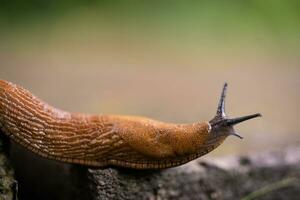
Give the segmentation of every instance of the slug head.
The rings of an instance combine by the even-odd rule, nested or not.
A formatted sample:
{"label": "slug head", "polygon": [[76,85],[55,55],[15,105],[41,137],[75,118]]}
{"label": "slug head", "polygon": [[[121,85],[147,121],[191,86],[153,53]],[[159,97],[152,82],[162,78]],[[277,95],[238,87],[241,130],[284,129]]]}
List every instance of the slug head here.
{"label": "slug head", "polygon": [[227,136],[232,135],[236,136],[242,139],[242,138],[243,137],[236,133],[233,127],[235,125],[242,122],[253,118],[260,117],[261,117],[261,114],[259,113],[254,114],[241,117],[239,117],[231,119],[227,118],[225,112],[225,100],[227,88],[227,83],[225,83],[222,91],[219,103],[216,114],[216,116],[211,120],[209,122],[211,126],[211,131],[212,137],[219,137],[223,138]]}

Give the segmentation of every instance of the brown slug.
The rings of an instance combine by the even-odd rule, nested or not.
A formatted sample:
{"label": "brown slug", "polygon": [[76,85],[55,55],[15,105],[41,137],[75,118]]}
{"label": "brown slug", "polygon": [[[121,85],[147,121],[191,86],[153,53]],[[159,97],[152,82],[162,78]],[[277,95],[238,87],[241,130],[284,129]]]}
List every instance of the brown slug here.
{"label": "brown slug", "polygon": [[249,119],[261,116],[259,113],[247,116],[232,119],[228,119],[225,114],[224,105],[227,84],[225,83],[217,110],[216,116],[208,122],[200,122],[189,124],[180,124],[166,123],[142,117],[107,115],[94,115],[71,113],[54,108],[42,101],[26,90],[21,87],[6,81],[0,79],[0,127],[3,133],[17,143],[39,155],[47,158],[69,163],[73,163],[97,167],[117,166],[138,169],[155,169],[173,167],[186,163],[199,157],[213,150],[223,142],[227,136],[232,135],[238,136],[233,129],[233,125]]}

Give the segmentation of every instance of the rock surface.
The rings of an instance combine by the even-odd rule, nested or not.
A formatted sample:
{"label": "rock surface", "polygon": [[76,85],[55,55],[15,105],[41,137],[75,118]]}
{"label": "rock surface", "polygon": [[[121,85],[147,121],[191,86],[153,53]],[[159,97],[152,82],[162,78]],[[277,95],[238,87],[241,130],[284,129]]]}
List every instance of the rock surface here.
{"label": "rock surface", "polygon": [[160,171],[141,171],[121,169],[88,170],[88,176],[90,180],[91,188],[94,199],[178,199],[243,199],[241,198],[250,199],[261,197],[258,199],[299,199],[300,193],[300,147],[292,147],[280,152],[268,152],[244,156],[240,156],[211,160],[210,161],[201,159],[183,166],[171,169]]}
{"label": "rock surface", "polygon": [[7,138],[2,138],[0,135],[0,200],[14,200],[16,199],[17,191],[17,183],[14,179],[14,171],[12,168],[8,158],[8,151],[7,153],[9,142],[8,144]]}
{"label": "rock surface", "polygon": [[[16,147],[19,150],[12,150],[10,158],[12,165],[15,170],[19,188],[19,199],[24,200],[31,199],[65,199],[91,200],[114,199],[202,199],[242,199],[246,200],[253,199],[295,199],[299,199],[300,193],[300,147],[295,146],[279,151],[272,151],[242,156],[235,156],[216,159],[201,158],[195,161],[179,167],[162,170],[137,170],[109,168],[107,169],[90,169],[85,167],[65,164],[47,160],[26,151],[22,148]],[[13,172],[1,147],[0,156],[0,200],[4,199],[13,200],[16,189],[13,178]]]}

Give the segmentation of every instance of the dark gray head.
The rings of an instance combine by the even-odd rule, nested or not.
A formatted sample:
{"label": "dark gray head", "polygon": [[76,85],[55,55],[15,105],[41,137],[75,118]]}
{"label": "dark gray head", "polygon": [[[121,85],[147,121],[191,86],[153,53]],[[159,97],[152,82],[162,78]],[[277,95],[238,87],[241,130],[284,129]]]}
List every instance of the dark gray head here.
{"label": "dark gray head", "polygon": [[225,100],[227,88],[227,83],[225,83],[222,91],[218,107],[217,109],[216,116],[211,120],[209,122],[211,126],[211,132],[214,133],[222,135],[233,135],[238,137],[242,139],[242,137],[236,133],[233,127],[235,125],[239,123],[253,118],[260,117],[261,117],[261,114],[259,113],[254,114],[241,117],[239,117],[231,119],[227,118],[225,112]]}

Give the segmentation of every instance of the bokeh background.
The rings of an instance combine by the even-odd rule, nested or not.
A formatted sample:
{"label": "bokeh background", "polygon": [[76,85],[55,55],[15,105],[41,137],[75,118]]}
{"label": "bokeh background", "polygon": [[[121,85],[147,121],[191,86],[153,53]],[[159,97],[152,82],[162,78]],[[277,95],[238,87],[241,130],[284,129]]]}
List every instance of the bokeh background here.
{"label": "bokeh background", "polygon": [[0,6],[0,78],[22,85],[50,104],[68,111],[99,114],[103,113],[110,114],[139,115],[170,122],[187,123],[198,121],[209,120],[214,116],[222,86],[225,81],[230,84],[226,104],[227,114],[232,117],[259,112],[263,113],[263,118],[243,123],[236,128],[245,139],[241,141],[234,137],[229,137],[225,143],[208,156],[226,155],[271,149],[277,149],[300,143],[299,103],[300,99],[300,60],[299,56],[300,44],[300,1],[265,0],[241,1],[107,1],[70,1],[66,0],[38,1],[29,0],[1,1]]}

